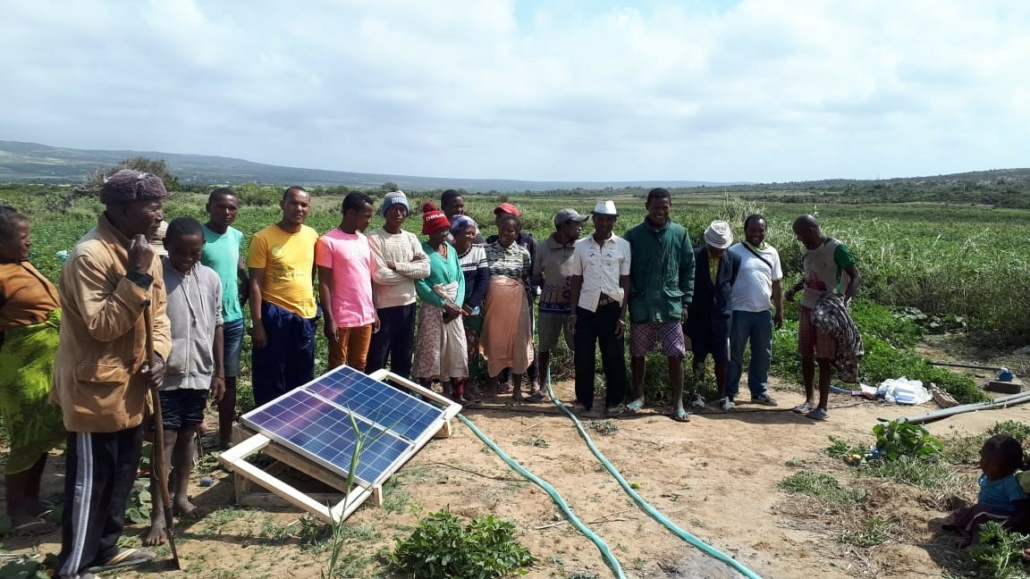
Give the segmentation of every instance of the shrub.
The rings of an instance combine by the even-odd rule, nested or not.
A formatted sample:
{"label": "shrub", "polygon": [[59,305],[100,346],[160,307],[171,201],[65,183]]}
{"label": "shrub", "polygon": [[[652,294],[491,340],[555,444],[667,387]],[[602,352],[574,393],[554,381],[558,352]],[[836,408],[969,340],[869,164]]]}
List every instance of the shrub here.
{"label": "shrub", "polygon": [[881,422],[873,427],[873,432],[876,437],[876,452],[887,461],[895,461],[904,456],[918,458],[928,458],[937,456],[944,450],[941,442],[930,434],[928,430],[922,425],[909,423],[903,420],[895,420],[887,422]]}
{"label": "shrub", "polygon": [[526,548],[518,543],[515,537],[514,521],[497,519],[492,515],[476,518],[466,525],[447,510],[433,513],[421,520],[415,531],[406,540],[397,539],[394,552],[390,556],[391,567],[407,576],[430,579],[450,577],[481,579],[500,577],[513,573],[525,574],[525,569],[537,561]]}

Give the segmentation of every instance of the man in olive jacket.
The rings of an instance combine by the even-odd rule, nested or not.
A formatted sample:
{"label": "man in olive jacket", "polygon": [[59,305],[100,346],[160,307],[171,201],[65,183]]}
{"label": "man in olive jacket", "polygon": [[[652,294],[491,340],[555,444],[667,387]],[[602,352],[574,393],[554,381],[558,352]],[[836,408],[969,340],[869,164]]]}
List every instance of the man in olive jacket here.
{"label": "man in olive jacket", "polygon": [[[148,388],[160,383],[171,344],[161,263],[148,241],[161,223],[165,187],[158,176],[122,169],[103,184],[99,198],[106,207],[97,224],[76,245],[63,268],[58,289],[64,313],[55,365],[51,402],[60,405],[68,432],[62,538],[57,577],[76,579],[94,573],[141,563],[154,558],[152,553],[117,546],[124,525],[127,500],[137,473],[143,438],[143,422],[149,403]],[[152,368],[147,359],[144,309],[151,309],[156,362]]]}

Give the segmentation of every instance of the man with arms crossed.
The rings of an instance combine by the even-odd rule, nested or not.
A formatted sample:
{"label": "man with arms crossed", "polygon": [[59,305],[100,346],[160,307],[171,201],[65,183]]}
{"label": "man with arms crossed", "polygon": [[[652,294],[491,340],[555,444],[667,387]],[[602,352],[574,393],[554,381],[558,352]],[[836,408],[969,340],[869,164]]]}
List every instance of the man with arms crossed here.
{"label": "man with arms crossed", "polygon": [[366,364],[366,372],[371,373],[385,367],[389,357],[391,372],[408,379],[411,370],[414,341],[416,298],[414,280],[428,277],[430,273],[430,263],[417,236],[401,229],[410,212],[408,201],[403,191],[395,191],[385,196],[379,212],[385,217],[385,225],[369,234],[368,239],[373,259],[372,279],[373,283],[373,298],[380,327],[373,335]]}

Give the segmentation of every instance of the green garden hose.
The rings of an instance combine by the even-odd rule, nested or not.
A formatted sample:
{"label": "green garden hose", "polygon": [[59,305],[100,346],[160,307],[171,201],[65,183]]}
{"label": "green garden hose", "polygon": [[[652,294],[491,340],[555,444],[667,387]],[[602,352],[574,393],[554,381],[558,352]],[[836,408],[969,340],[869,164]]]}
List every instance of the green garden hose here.
{"label": "green garden hose", "polygon": [[613,571],[618,579],[626,579],[620,564],[604,540],[591,531],[582,522],[572,511],[552,485],[530,472],[509,456],[462,414],[458,413],[458,418],[485,444],[510,466],[520,474],[543,489],[559,507],[571,523],[583,534],[597,546],[609,566]]}
{"label": "green garden hose", "polygon": [[606,458],[595,445],[576,416],[556,398],[548,380],[547,388],[549,396],[554,404],[562,410],[571,418],[579,433],[593,453],[606,469],[617,481],[623,489],[638,505],[645,512],[676,535],[705,554],[728,565],[749,579],[761,579],[761,577],[728,555],[722,552],[679,527],[642,498],[631,486],[614,466]]}

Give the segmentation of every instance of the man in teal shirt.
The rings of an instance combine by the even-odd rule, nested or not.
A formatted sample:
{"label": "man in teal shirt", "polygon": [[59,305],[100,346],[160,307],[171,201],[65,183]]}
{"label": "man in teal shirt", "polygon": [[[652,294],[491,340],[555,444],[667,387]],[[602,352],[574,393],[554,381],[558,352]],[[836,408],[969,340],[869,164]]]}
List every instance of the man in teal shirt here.
{"label": "man in teal shirt", "polygon": [[202,251],[201,262],[215,271],[222,282],[223,334],[223,359],[225,375],[225,391],[218,405],[220,446],[223,450],[229,446],[236,405],[236,386],[245,325],[242,307],[247,302],[248,275],[240,255],[244,234],[231,226],[238,214],[238,199],[231,189],[219,188],[211,191],[206,208],[210,218],[203,228],[205,243]]}
{"label": "man in teal shirt", "polygon": [[654,188],[648,194],[646,201],[647,215],[644,222],[629,229],[623,237],[631,244],[631,260],[629,308],[631,324],[630,348],[633,386],[632,400],[626,407],[631,411],[639,411],[644,405],[645,356],[660,342],[662,354],[667,357],[673,407],[672,418],[680,422],[689,422],[689,415],[683,405],[683,360],[685,356],[685,343],[682,325],[687,319],[687,307],[692,302],[694,283],[694,253],[688,233],[684,227],[670,222],[671,196],[666,188]]}

